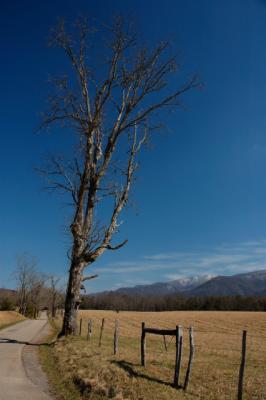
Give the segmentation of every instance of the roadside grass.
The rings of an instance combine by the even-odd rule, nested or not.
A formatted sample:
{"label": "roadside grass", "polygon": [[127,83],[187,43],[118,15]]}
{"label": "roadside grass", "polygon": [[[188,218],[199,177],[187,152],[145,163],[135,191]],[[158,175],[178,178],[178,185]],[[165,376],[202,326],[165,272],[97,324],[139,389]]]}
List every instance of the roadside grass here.
{"label": "roadside grass", "polygon": [[13,311],[0,311],[0,330],[1,330],[19,322],[23,321],[26,319],[22,315],[17,312]]}
{"label": "roadside grass", "polygon": [[58,320],[56,324],[53,320],[49,320],[52,329],[50,335],[46,339],[46,343],[41,345],[39,349],[39,358],[42,365],[44,371],[47,375],[50,385],[53,390],[53,394],[56,399],[63,400],[82,400],[80,393],[74,382],[71,381],[65,382],[63,378],[63,373],[60,369],[60,364],[54,350],[54,342],[56,341],[59,331],[58,324]]}
{"label": "roadside grass", "polygon": [[[52,382],[61,399],[70,400],[90,399],[101,400],[105,399],[126,400],[162,400],[185,399],[224,400],[237,398],[237,389],[238,375],[241,353],[242,329],[248,329],[247,358],[245,376],[244,399],[266,400],[266,389],[264,384],[266,369],[266,313],[224,312],[160,312],[156,313],[136,312],[88,311],[82,311],[78,314],[83,321],[82,335],[58,340],[53,347],[46,348],[43,362]],[[147,335],[147,368],[140,367],[140,329],[142,320],[146,322],[146,326],[161,328],[174,328],[178,323],[184,327],[184,345],[181,378],[183,384],[188,358],[188,326],[193,325],[195,332],[195,357],[190,384],[186,394],[182,389],[178,390],[172,387],[175,357],[175,348],[174,339],[167,338],[168,351],[165,350],[162,336]],[[114,321],[119,318],[120,328],[119,355],[113,356],[113,343]],[[86,338],[88,321],[91,317],[93,322],[92,337],[89,342]],[[102,317],[106,319],[101,348],[99,346],[99,336]],[[55,322],[58,329],[62,322],[59,317]]]}

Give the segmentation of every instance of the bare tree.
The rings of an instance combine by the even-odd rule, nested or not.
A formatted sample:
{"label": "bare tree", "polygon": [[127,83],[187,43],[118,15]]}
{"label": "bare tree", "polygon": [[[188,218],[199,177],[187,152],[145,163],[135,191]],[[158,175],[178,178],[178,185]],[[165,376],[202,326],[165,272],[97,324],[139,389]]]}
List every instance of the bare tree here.
{"label": "bare tree", "polygon": [[56,317],[56,312],[58,307],[62,307],[64,302],[64,294],[62,288],[60,284],[61,282],[61,278],[57,276],[53,275],[49,275],[51,276],[48,276],[48,281],[46,297],[47,297],[47,303],[51,312],[51,317],[54,318]]}
{"label": "bare tree", "polygon": [[32,309],[32,314],[33,318],[38,318],[39,312],[44,302],[44,298],[45,284],[46,279],[44,275],[36,270],[35,268],[30,275],[29,278],[29,298]]}
{"label": "bare tree", "polygon": [[[101,63],[96,63],[96,54],[92,47],[97,33],[102,38],[102,31],[96,32],[90,27],[86,19],[80,20],[75,26],[74,35],[66,32],[64,20],[60,22],[52,35],[51,45],[60,48],[67,57],[72,67],[71,76],[53,79],[55,89],[53,95],[49,98],[50,104],[43,116],[42,126],[47,127],[59,121],[65,129],[74,131],[77,143],[68,161],[60,157],[51,157],[47,166],[41,170],[48,177],[49,188],[66,192],[71,196],[73,207],[73,217],[70,227],[72,238],[69,275],[62,335],[75,334],[77,329],[76,322],[76,315],[80,302],[80,291],[85,281],[94,277],[85,275],[85,269],[96,261],[104,252],[117,250],[126,244],[127,239],[115,245],[110,242],[114,234],[118,232],[120,213],[128,201],[129,193],[138,165],[138,156],[142,146],[146,144],[152,133],[158,126],[157,112],[162,109],[179,106],[182,95],[199,84],[196,75],[178,88],[172,88],[173,79],[169,85],[169,77],[178,70],[175,56],[169,55],[169,43],[163,41],[151,49],[139,44],[136,35],[132,34],[122,19],[117,17],[111,27],[106,28],[107,36],[100,49],[101,55]],[[107,220],[98,221],[97,215],[105,215],[101,208],[104,201],[111,209]]]}
{"label": "bare tree", "polygon": [[18,298],[19,304],[19,311],[22,315],[26,315],[27,309],[29,305],[30,301],[32,286],[33,277],[35,276],[36,272],[36,268],[37,262],[35,258],[27,253],[23,253],[17,257],[17,267],[14,273],[14,277],[16,281],[17,285]]}

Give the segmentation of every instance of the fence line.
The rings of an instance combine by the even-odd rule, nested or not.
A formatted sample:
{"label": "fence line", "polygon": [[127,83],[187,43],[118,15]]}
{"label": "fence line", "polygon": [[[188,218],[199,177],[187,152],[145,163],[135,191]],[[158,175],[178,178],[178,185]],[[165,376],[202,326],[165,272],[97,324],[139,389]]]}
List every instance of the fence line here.
{"label": "fence line", "polygon": [[[170,323],[165,324],[166,329],[161,328],[152,328],[148,327],[143,323],[141,329],[141,364],[146,367],[146,334],[157,335],[163,336],[161,343],[153,339],[154,346],[160,344],[162,350],[156,352],[150,345],[149,347],[153,353],[162,355],[170,351],[173,352],[172,343],[174,338],[176,338],[175,345],[176,352],[174,382],[174,387],[186,390],[190,386],[190,382],[193,377],[192,368],[194,364],[199,365],[210,365],[210,361],[202,361],[201,358],[206,356],[222,358],[225,354],[219,354],[219,352],[239,353],[241,359],[240,363],[215,361],[216,366],[226,367],[230,364],[230,367],[239,367],[238,379],[234,379],[235,383],[229,385],[237,385],[237,400],[243,400],[245,372],[246,368],[266,368],[263,364],[266,360],[260,359],[250,358],[248,353],[261,353],[265,355],[266,351],[260,347],[256,350],[255,348],[259,341],[254,342],[254,338],[259,339],[266,339],[266,336],[260,335],[247,334],[247,330],[242,331],[242,342],[240,333],[226,331],[206,330],[190,327],[190,328],[178,326],[174,329],[169,328]],[[214,333],[218,335],[223,335],[235,337],[239,337],[239,348],[222,347],[216,346],[212,349],[208,348],[201,344],[194,343],[194,338],[193,334],[207,334]],[[140,326],[134,321],[124,320],[120,327],[120,322],[116,317],[115,321],[113,338],[114,342],[114,355],[118,354],[120,330],[126,328],[126,336],[133,327]],[[87,328],[85,335],[87,334],[87,340],[90,340],[92,336],[92,327],[95,326],[91,317],[88,321],[86,325],[86,318],[81,318],[79,322],[79,334],[82,335],[82,329]],[[110,325],[106,326],[106,318],[94,318],[97,323],[97,329],[100,328],[99,347],[101,346],[104,331],[107,327],[109,336]],[[184,383],[182,387],[180,380],[182,365],[182,355],[184,349],[185,354],[188,359],[184,373]],[[188,330],[188,343],[184,338],[183,332]],[[166,340],[169,335],[171,340]],[[197,352],[195,359],[195,348]],[[101,322],[100,327],[97,322]]]}

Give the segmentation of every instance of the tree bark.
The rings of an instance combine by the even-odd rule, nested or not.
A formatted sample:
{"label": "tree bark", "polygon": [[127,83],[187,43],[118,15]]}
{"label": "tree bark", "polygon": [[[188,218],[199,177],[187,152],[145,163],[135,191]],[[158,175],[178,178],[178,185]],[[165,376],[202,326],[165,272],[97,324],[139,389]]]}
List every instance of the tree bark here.
{"label": "tree bark", "polygon": [[65,304],[65,310],[62,330],[61,331],[60,336],[77,335],[77,315],[80,303],[80,288],[82,280],[82,276],[81,271],[83,264],[79,262],[72,261],[69,275],[69,279],[67,288]]}

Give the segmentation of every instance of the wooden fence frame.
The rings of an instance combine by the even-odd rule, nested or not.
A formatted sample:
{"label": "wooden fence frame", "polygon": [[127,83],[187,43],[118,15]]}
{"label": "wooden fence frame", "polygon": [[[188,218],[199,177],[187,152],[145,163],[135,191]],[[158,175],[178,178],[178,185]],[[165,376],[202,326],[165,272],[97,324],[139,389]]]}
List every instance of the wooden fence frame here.
{"label": "wooden fence frame", "polygon": [[172,336],[176,338],[176,353],[175,364],[174,379],[174,383],[173,383],[176,388],[180,388],[180,384],[179,381],[181,365],[182,357],[183,332],[182,326],[178,325],[177,324],[176,329],[163,329],[149,328],[145,326],[145,322],[142,322],[141,329],[141,364],[144,368],[146,365],[146,333],[165,336]]}

